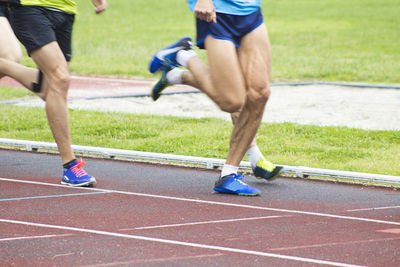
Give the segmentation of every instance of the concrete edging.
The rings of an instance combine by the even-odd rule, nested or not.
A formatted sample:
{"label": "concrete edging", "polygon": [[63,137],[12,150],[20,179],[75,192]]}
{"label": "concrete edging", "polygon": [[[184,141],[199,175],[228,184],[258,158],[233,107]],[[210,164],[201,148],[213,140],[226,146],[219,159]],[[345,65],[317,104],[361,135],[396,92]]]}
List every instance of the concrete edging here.
{"label": "concrete edging", "polygon": [[[127,150],[73,145],[74,152],[79,153],[100,156],[104,158],[109,158],[113,159],[119,157],[143,161],[154,161],[170,163],[177,163],[189,165],[194,165],[209,169],[217,168],[223,166],[225,160],[221,159],[188,156],[168,154]],[[311,176],[337,178],[359,181],[383,183],[396,184],[400,184],[400,176],[383,175],[336,170],[312,168],[301,166],[282,165],[276,164],[279,166],[283,166],[285,169],[285,173],[297,175],[295,177],[303,178]],[[41,149],[45,150],[58,151],[57,147],[55,143],[21,140],[14,139],[0,138],[0,146],[17,147],[24,148],[29,151],[37,151]],[[243,161],[240,165],[241,169],[252,170],[249,162]]]}

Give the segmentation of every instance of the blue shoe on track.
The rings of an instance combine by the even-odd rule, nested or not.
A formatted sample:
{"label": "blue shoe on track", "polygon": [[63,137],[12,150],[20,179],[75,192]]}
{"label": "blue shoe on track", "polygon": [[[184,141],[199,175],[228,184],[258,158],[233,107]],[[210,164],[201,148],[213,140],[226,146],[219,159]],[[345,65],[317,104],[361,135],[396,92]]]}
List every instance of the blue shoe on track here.
{"label": "blue shoe on track", "polygon": [[155,101],[161,96],[161,92],[171,84],[168,84],[167,79],[166,77],[168,72],[172,70],[172,68],[168,66],[162,65],[161,68],[162,74],[160,78],[154,85],[151,92],[151,96],[154,101]]}
{"label": "blue shoe on track", "polygon": [[160,70],[162,65],[165,65],[171,67],[176,67],[180,65],[176,62],[176,57],[177,53],[181,50],[188,50],[192,49],[193,44],[192,43],[192,39],[189,37],[184,37],[173,44],[158,51],[157,52],[152,58],[149,65],[149,69],[150,73],[154,73]]}
{"label": "blue shoe on track", "polygon": [[258,179],[264,179],[268,181],[271,181],[277,178],[279,174],[283,171],[283,167],[279,166],[275,166],[274,164],[262,157],[257,164],[253,171],[254,176]]}
{"label": "blue shoe on track", "polygon": [[81,160],[77,160],[69,165],[67,169],[64,169],[61,184],[76,187],[93,185],[96,183],[96,179],[88,174],[87,175],[86,171],[81,167],[86,164],[85,162]]}
{"label": "blue shoe on track", "polygon": [[214,190],[221,193],[234,194],[240,195],[243,196],[255,196],[260,195],[260,191],[258,189],[254,188],[251,187],[242,181],[244,177],[241,175],[235,174],[231,174],[220,178],[216,181],[215,185]]}

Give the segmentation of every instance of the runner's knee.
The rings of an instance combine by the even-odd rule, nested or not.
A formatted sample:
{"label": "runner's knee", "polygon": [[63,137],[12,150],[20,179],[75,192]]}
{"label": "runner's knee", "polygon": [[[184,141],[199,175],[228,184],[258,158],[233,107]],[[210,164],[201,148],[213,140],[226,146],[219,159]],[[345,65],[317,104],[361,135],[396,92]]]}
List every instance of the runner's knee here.
{"label": "runner's knee", "polygon": [[224,99],[220,101],[217,101],[217,104],[221,110],[226,112],[231,113],[237,112],[241,110],[245,102],[244,99],[242,100],[238,98],[231,98],[227,99]]}
{"label": "runner's knee", "polygon": [[49,88],[55,92],[62,95],[66,97],[69,87],[71,78],[67,67],[61,66],[59,66],[53,70],[49,75],[48,73],[49,81]]}
{"label": "runner's knee", "polygon": [[56,69],[55,76],[55,80],[60,87],[60,88],[67,89],[68,89],[70,82],[70,76],[69,72],[66,68],[60,67]]}
{"label": "runner's knee", "polygon": [[266,82],[265,85],[261,88],[248,88],[247,95],[247,103],[253,106],[258,105],[265,105],[265,104],[268,100],[270,96],[271,92],[269,85]]}

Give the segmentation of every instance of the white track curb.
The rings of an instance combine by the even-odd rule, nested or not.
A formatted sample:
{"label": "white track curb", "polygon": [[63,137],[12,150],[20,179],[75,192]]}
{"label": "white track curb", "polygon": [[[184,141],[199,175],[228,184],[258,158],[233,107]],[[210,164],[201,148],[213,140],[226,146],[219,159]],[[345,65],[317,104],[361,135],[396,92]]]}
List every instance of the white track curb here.
{"label": "white track curb", "polygon": [[[78,153],[100,156],[106,158],[114,158],[119,157],[143,161],[151,161],[175,163],[194,165],[211,169],[219,167],[223,165],[226,160],[209,158],[197,157],[158,153],[134,151],[119,149],[102,148],[85,146],[73,145],[73,150]],[[346,171],[312,168],[301,166],[293,166],[276,164],[279,166],[283,166],[285,169],[285,173],[294,174],[298,177],[302,178],[310,176],[337,178],[347,179],[357,181],[376,182],[381,183],[400,184],[400,177],[398,176],[381,175]],[[55,143],[21,140],[14,139],[0,138],[0,146],[15,147],[24,148],[29,151],[37,151],[41,149],[45,150],[58,151],[57,147]],[[251,169],[250,163],[243,161],[240,166],[242,169]]]}

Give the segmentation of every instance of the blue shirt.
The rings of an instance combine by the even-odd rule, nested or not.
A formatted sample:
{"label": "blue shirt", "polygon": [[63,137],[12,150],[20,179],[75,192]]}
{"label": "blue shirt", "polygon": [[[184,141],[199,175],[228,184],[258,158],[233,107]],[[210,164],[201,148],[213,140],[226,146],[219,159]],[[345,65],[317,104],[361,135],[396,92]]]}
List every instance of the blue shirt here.
{"label": "blue shirt", "polygon": [[[221,13],[235,15],[248,15],[258,10],[261,6],[261,0],[213,0],[213,2],[215,9],[217,13]],[[197,2],[197,0],[188,0],[188,4],[191,11],[193,12],[195,6]]]}

